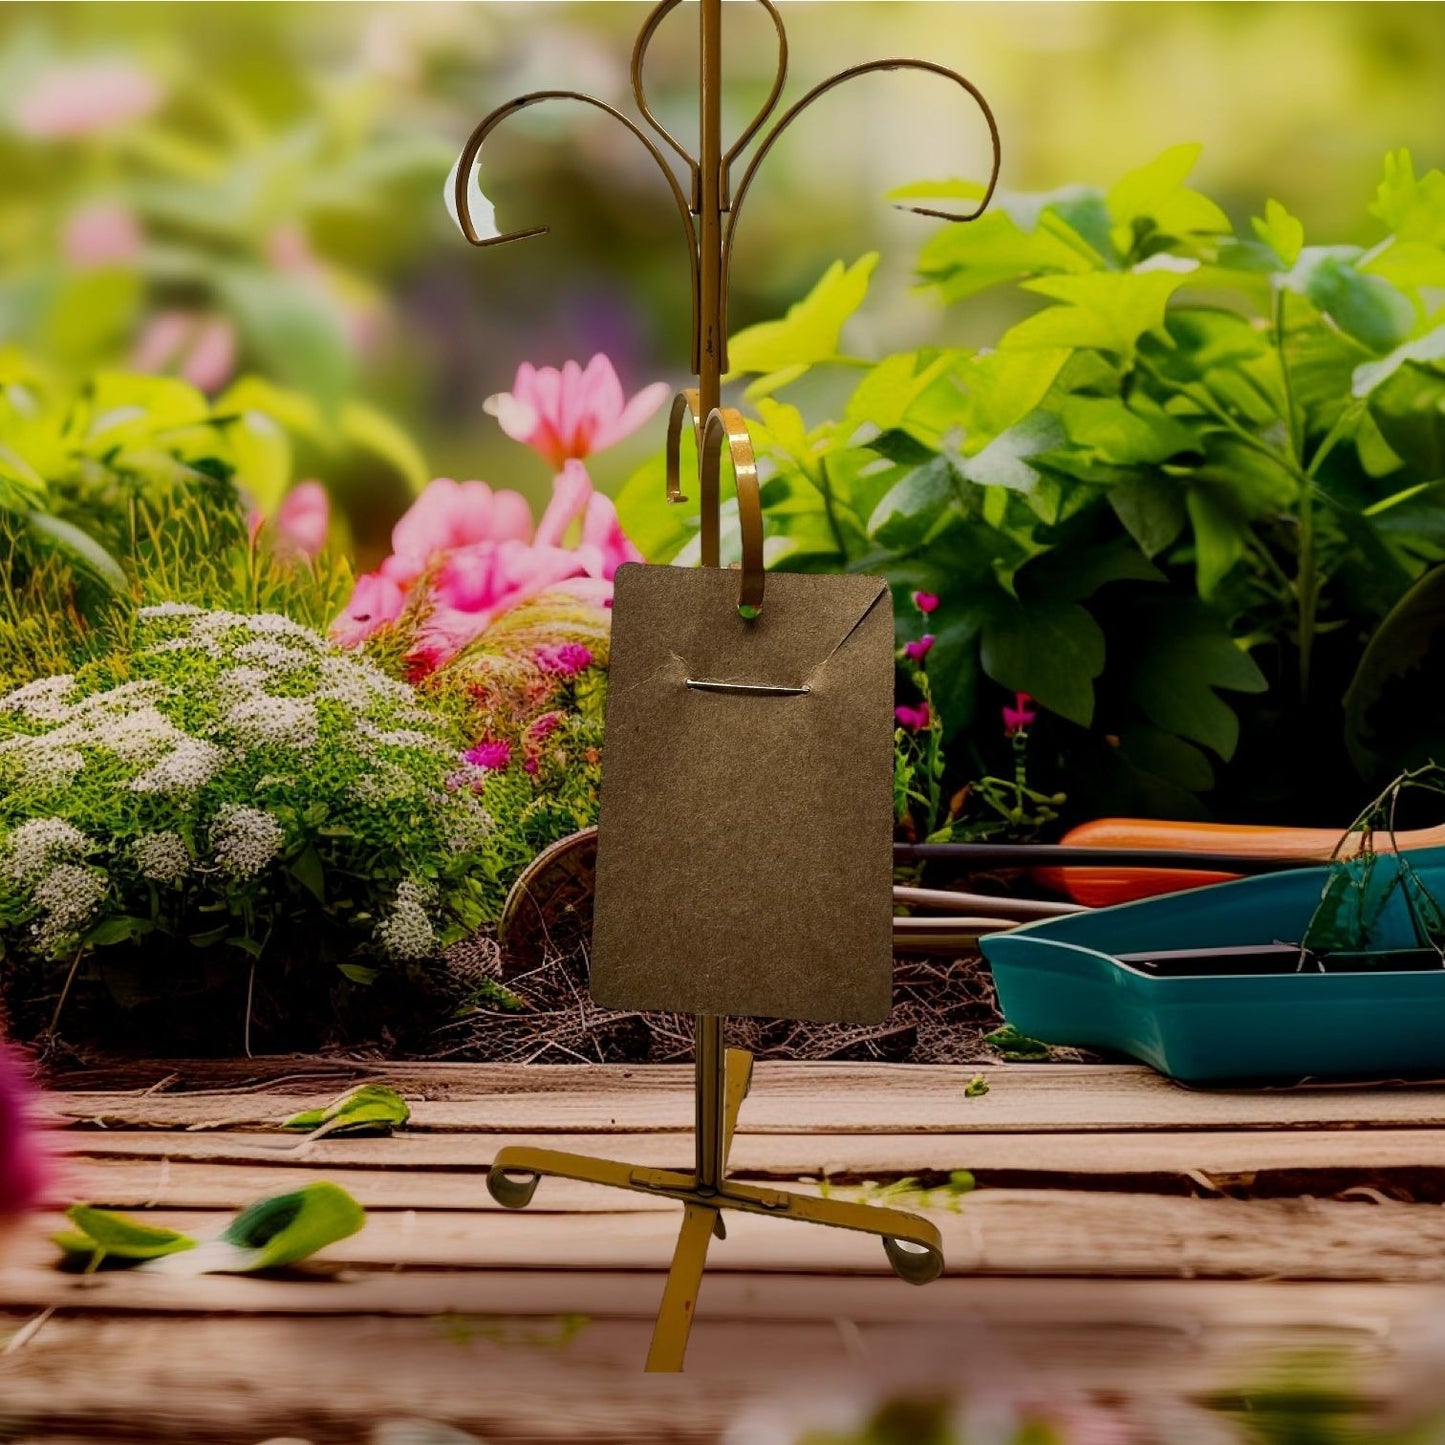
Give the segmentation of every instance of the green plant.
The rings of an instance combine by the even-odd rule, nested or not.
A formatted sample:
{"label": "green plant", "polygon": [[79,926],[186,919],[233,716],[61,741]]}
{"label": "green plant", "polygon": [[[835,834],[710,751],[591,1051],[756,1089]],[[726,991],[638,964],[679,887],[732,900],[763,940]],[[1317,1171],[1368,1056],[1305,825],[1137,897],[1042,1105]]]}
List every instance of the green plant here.
{"label": "green plant", "polygon": [[[1345,718],[1338,710],[1367,641],[1417,578],[1445,554],[1438,513],[1445,477],[1445,174],[1416,175],[1406,152],[1390,155],[1371,212],[1382,234],[1371,248],[1305,244],[1300,224],[1275,200],[1241,237],[1218,206],[1186,184],[1198,148],[1176,147],[1105,191],[1079,184],[1041,195],[1001,194],[981,221],[939,229],[922,248],[923,284],[948,305],[1006,286],[1030,311],[985,351],[925,348],[867,364],[842,351],[843,325],[864,299],[874,258],[834,267],[786,318],[741,332],[730,353],[757,413],[755,434],[773,469],[764,489],[770,561],[781,566],[882,572],[900,595],[919,589],[938,595],[932,689],[948,729],[975,743],[992,710],[989,683],[1037,698],[1074,803],[1108,811],[1195,812],[1239,747],[1243,717],[1248,743],[1222,790],[1227,807],[1340,811],[1318,778],[1345,772]],[[693,539],[685,522],[664,512],[649,468],[618,499],[624,523],[652,557],[686,556]],[[839,416],[817,424],[774,395],[822,368],[863,370]],[[1351,696],[1355,754],[1382,681],[1412,661],[1397,648]],[[977,197],[978,186],[958,181],[911,185],[899,197]]]}
{"label": "green plant", "polygon": [[314,561],[277,551],[267,529],[258,530],[250,510],[259,495],[274,502],[291,482],[289,444],[276,414],[295,410],[285,395],[254,381],[243,381],[216,404],[178,380],[103,372],[75,388],[17,352],[0,352],[0,687],[67,670],[101,654],[124,637],[136,605],[170,600],[216,607],[280,610],[311,626],[325,626],[338,611],[350,586],[350,568],[332,555]]}
{"label": "green plant", "polygon": [[0,937],[9,960],[6,985],[31,1001],[58,984],[60,1002],[80,970],[142,998],[167,995],[186,959],[205,958],[233,977],[325,974],[356,986],[422,966],[481,923],[492,865],[486,844],[495,822],[474,792],[481,773],[459,761],[460,737],[407,686],[286,617],[271,613],[243,614],[170,602],[140,611],[132,645],[70,675],[46,677],[0,697]]}

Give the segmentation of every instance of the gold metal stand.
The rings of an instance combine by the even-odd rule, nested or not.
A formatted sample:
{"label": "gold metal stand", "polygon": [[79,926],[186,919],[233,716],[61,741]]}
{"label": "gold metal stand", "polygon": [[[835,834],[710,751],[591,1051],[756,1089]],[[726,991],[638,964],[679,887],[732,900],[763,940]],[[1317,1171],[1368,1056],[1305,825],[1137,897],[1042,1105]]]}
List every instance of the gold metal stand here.
{"label": "gold metal stand", "polygon": [[[766,103],[725,153],[721,138],[722,0],[699,0],[699,155],[693,156],[661,125],[649,106],[643,80],[646,53],[658,26],[683,0],[663,0],[651,10],[635,42],[630,69],[638,111],[655,135],[681,159],[689,186],[687,192],[659,146],[634,120],[602,101],[571,90],[537,91],[511,100],[482,119],[464,147],[455,176],[455,208],[469,242],[482,247],[543,234],[546,226],[492,236],[478,233],[469,212],[468,184],[486,138],[505,117],[544,100],[570,100],[598,109],[623,124],[655,159],[676,203],[687,243],[692,291],[692,367],[699,385],[680,394],[669,430],[668,497],[682,502],[678,481],[682,413],[690,412],[699,453],[701,560],[704,566],[720,566],[719,450],[727,440],[743,506],[745,556],[761,558],[761,532],[751,448],[741,414],[720,406],[720,383],[727,369],[728,279],[737,216],[759,165],[790,123],[819,97],[844,82],[875,71],[909,69],[933,74],[959,85],[980,107],[988,127],[993,158],[988,185],[974,210],[962,214],[911,205],[903,209],[951,221],[972,221],[987,208],[999,176],[1000,146],[996,122],[982,94],[961,74],[928,60],[887,58],[854,66],[820,82],[782,114],[764,135],[733,189],[731,168],[775,110],[787,75],[786,27],[772,0],[757,0],[774,25],[779,65]],[[680,1173],[536,1148],[503,1148],[495,1157],[487,1179],[489,1192],[503,1207],[525,1208],[543,1175],[575,1179],[675,1200],[685,1210],[647,1361],[648,1371],[680,1371],[711,1239],[725,1237],[723,1211],[732,1210],[879,1235],[894,1273],[914,1284],[928,1283],[943,1271],[940,1235],[928,1221],[902,1211],[746,1185],[727,1178],[727,1159],[740,1105],[748,1092],[752,1061],[747,1052],[723,1049],[721,1018],[700,1014],[695,1024],[696,1154],[694,1172]],[[752,600],[747,590],[754,567],[745,569],[743,606]]]}

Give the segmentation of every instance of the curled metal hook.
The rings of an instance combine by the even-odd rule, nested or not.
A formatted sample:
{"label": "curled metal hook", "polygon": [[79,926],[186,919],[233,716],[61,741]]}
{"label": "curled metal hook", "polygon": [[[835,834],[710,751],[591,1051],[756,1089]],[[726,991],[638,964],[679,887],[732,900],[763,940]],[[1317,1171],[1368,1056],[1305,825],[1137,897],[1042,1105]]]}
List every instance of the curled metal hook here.
{"label": "curled metal hook", "polygon": [[734,471],[741,536],[741,576],[738,611],[744,618],[755,618],[762,607],[765,579],[763,560],[763,524],[756,461],[745,418],[734,408],[714,408],[703,426],[699,468],[701,485],[702,565],[718,567],[720,547],[720,456],[722,444],[726,439]]}
{"label": "curled metal hook", "polygon": [[823,95],[847,81],[869,73],[902,69],[913,69],[938,75],[957,84],[978,104],[988,126],[992,155],[989,179],[981,199],[973,209],[962,213],[927,207],[899,204],[898,208],[925,216],[960,223],[976,220],[988,207],[997,185],[1001,168],[1001,141],[996,119],[990,106],[980,90],[962,74],[935,62],[919,59],[891,58],[864,63],[845,69],[815,86],[789,108],[770,129],[749,162],[734,195],[723,237],[722,280],[722,306],[726,317],[733,238],[745,196],[759,167],[775,143],[798,116]]}
{"label": "curled metal hook", "polygon": [[530,93],[516,98],[493,110],[476,126],[461,152],[454,180],[454,199],[458,220],[465,237],[472,245],[480,247],[503,244],[547,233],[550,228],[544,225],[492,236],[482,236],[477,230],[471,215],[468,188],[473,168],[477,165],[484,142],[494,129],[506,118],[531,106],[550,100],[571,100],[603,112],[625,126],[646,148],[667,182],[682,220],[690,263],[693,304],[693,345],[695,354],[700,344],[698,301],[700,292],[699,259],[696,230],[687,197],[670,165],[657,146],[634,121],[611,105],[580,92],[564,90],[549,90]]}
{"label": "curled metal hook", "polygon": [[677,504],[688,500],[680,488],[680,456],[682,423],[685,415],[690,421],[700,460],[701,452],[701,410],[700,393],[697,388],[688,388],[675,393],[669,417],[665,454],[666,462],[666,498],[669,503]]}

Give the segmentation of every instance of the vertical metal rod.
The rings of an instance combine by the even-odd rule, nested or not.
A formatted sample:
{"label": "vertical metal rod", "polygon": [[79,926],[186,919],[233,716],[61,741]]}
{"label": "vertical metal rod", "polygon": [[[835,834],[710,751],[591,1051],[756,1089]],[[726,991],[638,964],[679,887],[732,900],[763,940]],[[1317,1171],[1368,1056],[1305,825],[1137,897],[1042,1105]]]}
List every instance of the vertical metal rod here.
{"label": "vertical metal rod", "polygon": [[[724,348],[722,265],[723,255],[722,216],[721,80],[721,0],[699,0],[700,99],[699,194],[698,236],[701,344],[698,357],[700,405],[699,420],[704,420],[720,403],[720,380]],[[700,552],[702,566],[717,567],[720,559],[718,499],[715,487],[710,495],[701,497]]]}
{"label": "vertical metal rod", "polygon": [[[722,265],[723,256],[721,107],[722,85],[722,0],[699,0],[700,119],[698,216],[700,345],[698,363],[700,421],[720,405],[720,382],[724,344]],[[696,1085],[696,1180],[699,1191],[716,1191],[724,1174],[725,1059],[721,1017],[706,1014],[695,1017]],[[720,566],[720,523],[717,479],[700,499],[700,561],[706,567]]]}
{"label": "vertical metal rod", "polygon": [[696,1186],[700,1192],[714,1192],[719,1187],[726,1169],[726,1059],[722,1039],[722,1018],[716,1015],[700,1014],[695,1017],[695,1102]]}

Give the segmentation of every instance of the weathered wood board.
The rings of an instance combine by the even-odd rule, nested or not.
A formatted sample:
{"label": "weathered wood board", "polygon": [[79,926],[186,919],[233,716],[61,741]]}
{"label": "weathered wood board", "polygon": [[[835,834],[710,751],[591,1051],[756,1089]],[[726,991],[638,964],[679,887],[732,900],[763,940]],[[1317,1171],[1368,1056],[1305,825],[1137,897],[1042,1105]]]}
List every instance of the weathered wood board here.
{"label": "weathered wood board", "polygon": [[[1197,1092],[1132,1067],[1003,1065],[986,1069],[759,1064],[731,1157],[741,1177],[852,1192],[911,1178],[936,1187],[958,1168],[973,1171],[980,1189],[929,1214],[942,1230],[949,1273],[922,1291],[894,1280],[874,1239],[741,1215],[712,1250],[684,1381],[646,1379],[639,1372],[680,1212],[638,1195],[548,1179],[527,1212],[500,1211],[485,1190],[484,1172],[498,1147],[527,1142],[683,1169],[690,1163],[691,1071],[667,1068],[512,1068],[251,1061],[118,1067],[50,1097],[68,1150],[60,1197],[144,1211],[151,1221],[205,1232],[253,1199],[325,1177],[345,1185],[369,1208],[367,1228],[286,1279],[61,1274],[46,1235],[59,1216],[35,1221],[0,1270],[0,1419],[7,1439],[43,1441],[369,1441],[379,1422],[411,1416],[451,1425],[491,1441],[734,1441],[753,1411],[913,1384],[1106,1394],[1151,1438],[1188,1439],[1179,1411],[1261,1385],[1274,1360],[1321,1355],[1368,1400],[1405,1391],[1445,1304],[1445,1086]],[[411,1100],[415,1126],[394,1138],[299,1140],[275,1127],[286,1114],[327,1101],[361,1078],[389,1081]],[[963,1093],[981,1071],[989,1092]]]}

